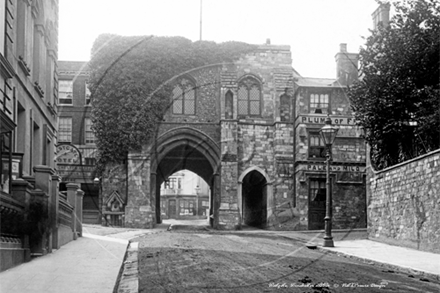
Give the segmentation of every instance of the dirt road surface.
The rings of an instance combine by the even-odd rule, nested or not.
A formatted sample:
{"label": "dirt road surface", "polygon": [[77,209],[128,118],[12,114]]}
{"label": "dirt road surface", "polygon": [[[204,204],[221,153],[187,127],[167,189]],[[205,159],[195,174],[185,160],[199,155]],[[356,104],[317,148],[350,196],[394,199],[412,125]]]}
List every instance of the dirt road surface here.
{"label": "dirt road surface", "polygon": [[369,263],[316,249],[310,250],[302,243],[289,239],[264,235],[240,235],[229,233],[202,231],[172,230],[144,236],[138,239],[139,249],[140,292],[272,292],[413,292],[440,292],[440,286],[437,282]]}

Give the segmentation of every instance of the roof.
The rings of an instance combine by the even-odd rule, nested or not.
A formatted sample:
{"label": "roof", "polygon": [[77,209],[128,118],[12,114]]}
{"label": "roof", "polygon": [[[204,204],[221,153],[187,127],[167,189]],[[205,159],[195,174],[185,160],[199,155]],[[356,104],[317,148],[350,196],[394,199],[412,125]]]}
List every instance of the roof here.
{"label": "roof", "polygon": [[298,77],[296,84],[301,87],[341,87],[335,78],[318,78],[302,77]]}
{"label": "roof", "polygon": [[58,69],[60,73],[63,72],[76,72],[87,71],[89,70],[86,61],[58,61]]}

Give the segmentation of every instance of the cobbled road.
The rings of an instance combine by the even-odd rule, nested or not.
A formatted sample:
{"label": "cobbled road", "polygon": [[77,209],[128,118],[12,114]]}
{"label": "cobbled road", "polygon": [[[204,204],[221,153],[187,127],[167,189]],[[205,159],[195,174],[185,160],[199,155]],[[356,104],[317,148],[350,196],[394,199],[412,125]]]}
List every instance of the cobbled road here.
{"label": "cobbled road", "polygon": [[433,280],[425,279],[419,276],[392,270],[382,266],[371,264],[325,251],[308,249],[303,243],[283,238],[276,238],[258,235],[238,235],[229,233],[198,231],[174,230],[148,235],[136,240],[140,243],[139,252],[140,292],[336,292],[440,292],[440,284]]}

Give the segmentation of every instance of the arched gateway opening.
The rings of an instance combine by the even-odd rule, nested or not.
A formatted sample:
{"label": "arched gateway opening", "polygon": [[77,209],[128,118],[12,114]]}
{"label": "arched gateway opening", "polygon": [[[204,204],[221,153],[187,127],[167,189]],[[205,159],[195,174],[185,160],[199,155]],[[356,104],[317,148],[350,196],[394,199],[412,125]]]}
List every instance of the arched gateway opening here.
{"label": "arched gateway opening", "polygon": [[203,133],[193,129],[185,127],[181,127],[167,132],[158,138],[156,145],[152,150],[153,156],[151,172],[155,175],[155,196],[153,197],[156,214],[156,223],[162,223],[161,212],[161,203],[160,192],[161,184],[165,182],[171,175],[182,170],[188,170],[198,175],[208,184],[210,189],[209,208],[209,216],[214,215],[210,219],[211,226],[215,226],[215,217],[218,197],[216,193],[219,183],[217,170],[219,162],[219,149],[215,142]]}
{"label": "arched gateway opening", "polygon": [[259,171],[253,170],[248,173],[244,177],[242,181],[242,213],[243,223],[246,225],[256,227],[265,227],[267,223],[267,185],[268,183],[266,179]]}

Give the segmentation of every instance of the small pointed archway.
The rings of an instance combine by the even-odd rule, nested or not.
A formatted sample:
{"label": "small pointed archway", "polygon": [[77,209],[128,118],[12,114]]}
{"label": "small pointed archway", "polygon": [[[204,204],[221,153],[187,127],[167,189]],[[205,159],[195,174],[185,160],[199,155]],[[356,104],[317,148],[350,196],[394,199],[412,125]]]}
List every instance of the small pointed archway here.
{"label": "small pointed archway", "polygon": [[270,215],[270,204],[272,196],[272,189],[271,183],[266,173],[260,167],[252,167],[243,172],[239,179],[238,198],[240,205],[242,224],[249,226],[263,228],[267,226],[267,220]]}

